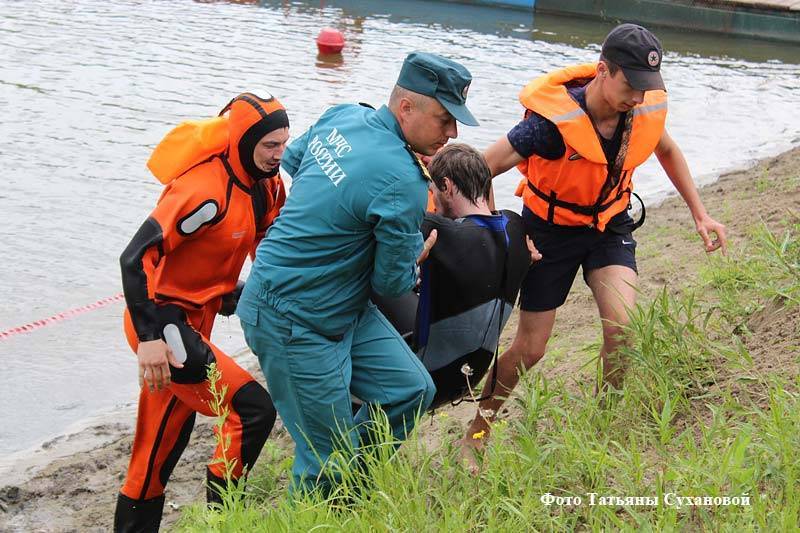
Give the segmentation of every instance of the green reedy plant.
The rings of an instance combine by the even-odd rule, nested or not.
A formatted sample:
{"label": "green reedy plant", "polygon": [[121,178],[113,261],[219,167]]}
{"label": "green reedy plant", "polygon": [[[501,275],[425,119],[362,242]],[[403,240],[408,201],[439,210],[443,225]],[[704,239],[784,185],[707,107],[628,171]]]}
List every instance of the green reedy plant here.
{"label": "green reedy plant", "polygon": [[221,464],[223,471],[224,487],[212,482],[211,488],[219,493],[222,501],[220,510],[218,504],[212,505],[210,511],[214,512],[222,510],[229,512],[237,512],[243,508],[246,472],[242,473],[241,480],[236,480],[233,476],[237,463],[237,459],[230,456],[231,435],[225,432],[225,425],[230,413],[225,398],[227,394],[228,386],[222,384],[222,378],[221,371],[217,368],[216,363],[211,363],[207,369],[207,376],[209,384],[209,392],[211,397],[208,402],[210,410],[215,415],[214,426],[214,432],[217,445],[221,452],[221,456],[213,460],[211,464]]}
{"label": "green reedy plant", "polygon": [[[798,232],[797,223],[787,232],[756,230],[745,253],[735,251],[729,259],[710,259],[699,284],[683,292],[660,291],[630,311],[625,387],[609,402],[595,396],[592,376],[547,379],[536,370],[523,377],[513,402],[520,416],[494,423],[478,478],[461,467],[456,441],[461,434],[447,435],[441,446],[429,450],[419,435],[429,430],[425,420],[395,454],[396,443],[379,411],[375,411],[373,435],[362,451],[343,449],[330,466],[342,481],[329,495],[317,492],[286,498],[284,479],[288,479],[292,453],[270,444],[250,480],[260,488],[240,506],[209,514],[197,506],[186,512],[178,528],[187,531],[612,531],[796,531],[800,518],[800,404],[797,383],[778,372],[769,375],[756,369],[747,348],[747,335],[730,335],[738,326],[743,333],[752,316],[777,296],[790,306],[797,294]],[[663,504],[667,495],[720,497],[748,495],[750,506],[679,506]],[[587,499],[592,492],[600,496],[654,496],[660,505],[588,505]],[[583,497],[582,505],[545,505],[541,496]],[[362,466],[354,469],[355,456]]]}

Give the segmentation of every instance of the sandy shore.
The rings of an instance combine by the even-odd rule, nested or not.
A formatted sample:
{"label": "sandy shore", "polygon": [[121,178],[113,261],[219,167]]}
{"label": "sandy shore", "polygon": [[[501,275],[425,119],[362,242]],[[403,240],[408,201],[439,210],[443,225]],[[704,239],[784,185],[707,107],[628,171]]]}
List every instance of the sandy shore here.
{"label": "sandy shore", "polygon": [[[107,531],[111,529],[116,495],[125,473],[132,438],[133,410],[108,415],[76,433],[53,440],[42,449],[25,457],[15,457],[12,466],[4,472],[0,494],[0,531]],[[769,225],[791,216],[800,216],[800,148],[760,162],[752,168],[727,174],[700,192],[711,215],[728,226],[732,248],[741,245],[749,229],[762,222]],[[649,209],[647,223],[636,235],[642,290],[645,298],[665,285],[677,290],[697,267],[707,260],[687,209],[679,199],[672,197],[656,208]],[[592,379],[584,365],[595,353],[600,330],[589,291],[579,281],[557,319],[555,333],[546,357],[537,369],[550,376],[567,376],[576,382]],[[199,417],[191,442],[170,481],[163,525],[172,524],[180,515],[180,507],[204,499],[204,465],[213,448],[210,419]],[[756,365],[798,373],[796,357],[791,348],[799,343],[800,317],[784,313],[779,320],[765,318],[761,324],[753,324],[754,336],[747,342]],[[426,441],[433,447],[458,433],[472,412],[472,405],[464,404],[422,426]],[[279,424],[271,438],[277,447],[291,451],[291,441]],[[503,341],[507,346],[515,329],[514,322],[505,329]],[[254,375],[261,377],[255,361],[251,357],[249,366]]]}

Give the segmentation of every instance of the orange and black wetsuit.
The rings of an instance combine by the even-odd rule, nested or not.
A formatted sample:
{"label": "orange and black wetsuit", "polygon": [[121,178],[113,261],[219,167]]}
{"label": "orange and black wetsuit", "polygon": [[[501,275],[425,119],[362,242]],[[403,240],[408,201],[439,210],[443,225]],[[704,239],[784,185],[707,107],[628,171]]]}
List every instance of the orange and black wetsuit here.
{"label": "orange and black wetsuit", "polygon": [[[115,518],[115,531],[157,531],[164,503],[164,489],[172,471],[189,440],[197,412],[213,417],[208,401],[212,398],[207,373],[209,363],[215,363],[222,376],[217,390],[227,387],[224,399],[228,413],[221,440],[231,439],[225,457],[233,467],[232,478],[237,479],[254,464],[273,426],[276,414],[267,390],[209,340],[215,316],[220,310],[223,297],[235,291],[242,264],[279,212],[286,194],[277,169],[263,173],[254,163],[253,150],[266,133],[289,126],[285,110],[275,98],[264,100],[252,94],[241,94],[227,106],[228,148],[193,166],[167,184],[153,212],[141,226],[121,256],[122,279],[126,302],[125,331],[129,344],[136,353],[139,342],[164,339],[179,359],[185,355],[182,368],[171,367],[171,385],[160,391],[152,391],[146,386],[141,389],[135,438],[127,476],[119,495]],[[218,446],[206,470],[209,481],[224,484],[223,450]],[[218,501],[219,495],[209,488],[209,501]]]}

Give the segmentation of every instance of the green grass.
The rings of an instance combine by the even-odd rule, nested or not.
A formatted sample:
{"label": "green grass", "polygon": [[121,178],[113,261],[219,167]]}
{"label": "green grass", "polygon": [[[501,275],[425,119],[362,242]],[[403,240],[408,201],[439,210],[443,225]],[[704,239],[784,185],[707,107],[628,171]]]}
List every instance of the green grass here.
{"label": "green grass", "polygon": [[754,229],[747,245],[742,250],[726,258],[717,258],[700,271],[700,280],[715,289],[714,295],[718,301],[718,308],[735,331],[740,332],[747,329],[746,321],[770,302],[793,305],[800,305],[800,221],[786,224],[787,229],[779,233],[772,232],[763,224]]}
{"label": "green grass", "polygon": [[[221,512],[197,505],[186,510],[176,528],[180,531],[567,531],[797,531],[800,520],[800,407],[797,376],[759,373],[747,349],[748,319],[771,303],[794,307],[800,299],[800,224],[790,222],[785,232],[771,233],[761,226],[731,257],[710,260],[694,285],[674,295],[665,289],[631,310],[625,388],[596,398],[592,376],[583,381],[547,380],[537,371],[524,376],[515,399],[518,416],[495,423],[478,478],[461,467],[456,442],[462,422],[438,413],[442,426],[451,426],[440,449],[426,450],[416,433],[393,455],[388,428],[383,424],[376,446],[364,457],[370,476],[341,468],[342,482],[328,498],[313,493],[291,501],[285,492],[291,461],[289,452],[268,443],[242,500],[233,494]],[[748,505],[693,505],[677,498],[746,498]],[[417,432],[429,429],[429,418],[421,419]]]}
{"label": "green grass", "polygon": [[769,190],[773,186],[773,182],[769,176],[769,168],[765,167],[762,171],[760,176],[755,179],[754,183],[757,194],[761,194]]}

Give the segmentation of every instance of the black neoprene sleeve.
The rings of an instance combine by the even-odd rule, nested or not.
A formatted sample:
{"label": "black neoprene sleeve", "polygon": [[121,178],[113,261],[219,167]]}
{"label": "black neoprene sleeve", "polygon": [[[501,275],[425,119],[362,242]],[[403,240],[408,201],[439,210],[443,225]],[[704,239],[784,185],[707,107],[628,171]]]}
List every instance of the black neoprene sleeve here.
{"label": "black neoprene sleeve", "polygon": [[131,316],[139,341],[144,342],[161,338],[161,334],[158,316],[158,308],[155,302],[148,297],[147,276],[144,269],[143,260],[144,256],[149,249],[155,246],[160,247],[163,240],[163,230],[155,219],[149,217],[138,230],[120,257],[120,261],[123,290],[127,306]]}

